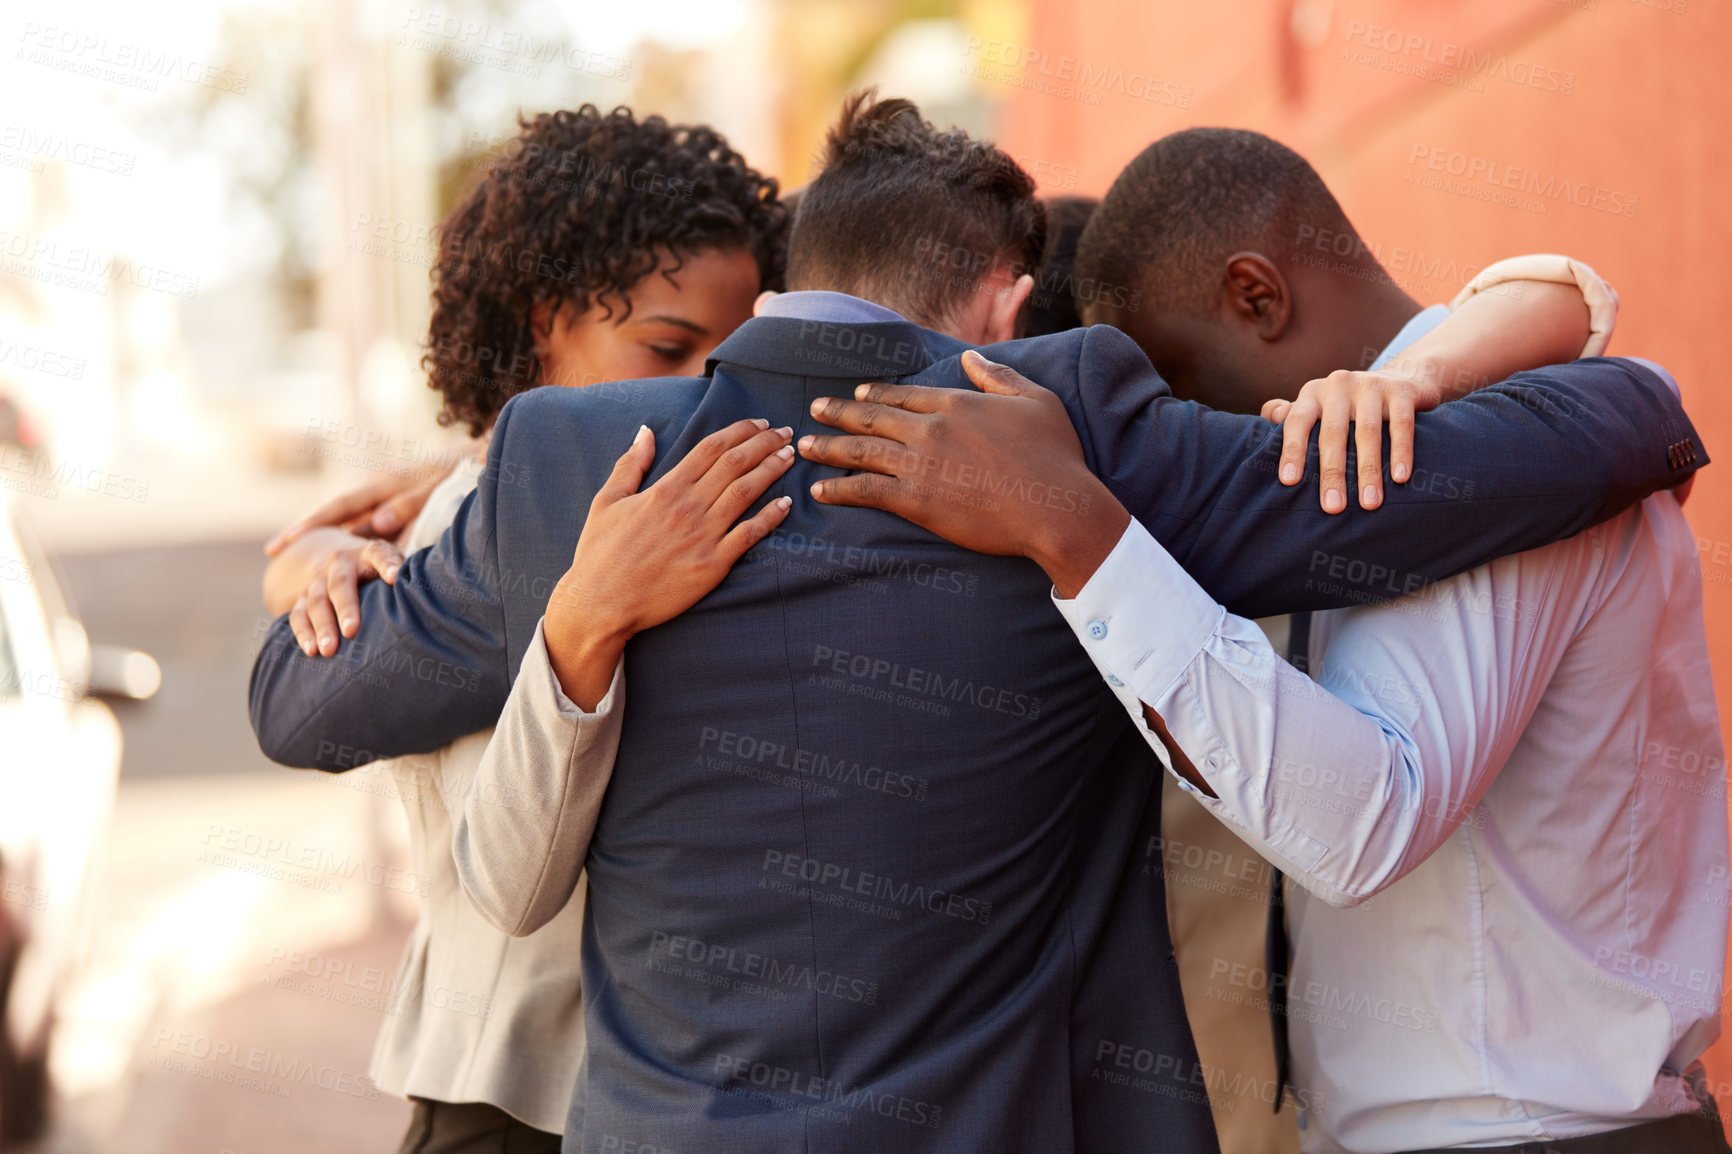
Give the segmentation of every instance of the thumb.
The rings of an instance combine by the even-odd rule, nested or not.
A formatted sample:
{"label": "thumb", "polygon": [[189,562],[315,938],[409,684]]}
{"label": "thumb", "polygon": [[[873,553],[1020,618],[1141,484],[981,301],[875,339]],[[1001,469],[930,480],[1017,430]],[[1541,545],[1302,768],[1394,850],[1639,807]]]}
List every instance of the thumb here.
{"label": "thumb", "polygon": [[1004,395],[1033,396],[1040,388],[1012,368],[989,360],[974,350],[968,350],[961,356],[961,364],[969,380],[984,392]]}
{"label": "thumb", "polygon": [[373,513],[372,528],[374,533],[382,537],[392,537],[415,520],[431,492],[433,485],[423,482],[385,500]]}
{"label": "thumb", "polygon": [[619,458],[608,480],[597,493],[596,506],[608,504],[636,493],[654,460],[655,448],[654,435],[647,425],[641,425],[628,450]]}

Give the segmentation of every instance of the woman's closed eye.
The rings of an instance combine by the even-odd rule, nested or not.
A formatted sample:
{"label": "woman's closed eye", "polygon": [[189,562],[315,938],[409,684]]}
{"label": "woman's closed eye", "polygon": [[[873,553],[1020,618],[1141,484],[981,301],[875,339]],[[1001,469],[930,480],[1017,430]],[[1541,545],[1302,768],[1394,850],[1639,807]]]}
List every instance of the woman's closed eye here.
{"label": "woman's closed eye", "polygon": [[691,347],[686,345],[650,344],[649,348],[652,353],[672,363],[677,363],[683,361],[691,356]]}

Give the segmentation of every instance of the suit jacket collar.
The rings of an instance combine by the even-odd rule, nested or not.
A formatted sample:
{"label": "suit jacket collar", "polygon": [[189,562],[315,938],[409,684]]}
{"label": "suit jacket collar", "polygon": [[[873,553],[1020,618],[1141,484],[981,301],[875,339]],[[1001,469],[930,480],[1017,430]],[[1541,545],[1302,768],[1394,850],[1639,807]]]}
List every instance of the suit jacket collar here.
{"label": "suit jacket collar", "polygon": [[860,323],[841,323],[792,317],[760,316],[749,319],[717,347],[706,362],[706,375],[713,375],[718,364],[796,376],[870,381],[905,377],[921,371],[940,360],[959,354],[970,346],[951,337],[925,329],[906,320]]}

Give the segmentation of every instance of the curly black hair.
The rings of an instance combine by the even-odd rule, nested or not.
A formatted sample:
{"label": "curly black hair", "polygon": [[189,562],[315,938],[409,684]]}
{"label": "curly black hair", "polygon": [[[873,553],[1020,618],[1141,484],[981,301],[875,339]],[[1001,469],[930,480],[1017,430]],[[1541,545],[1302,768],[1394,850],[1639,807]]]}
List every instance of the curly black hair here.
{"label": "curly black hair", "polygon": [[484,176],[440,226],[438,258],[432,268],[433,310],[423,362],[431,387],[445,396],[441,425],[466,422],[471,435],[482,436],[508,399],[541,383],[531,308],[544,302],[582,312],[599,303],[610,317],[616,301],[629,316],[628,290],[655,268],[662,250],[674,254],[673,272],[682,256],[721,248],[746,247],[758,261],[763,288],[781,287],[788,214],[778,200],[778,183],[749,166],[720,133],[704,125],[671,125],[658,115],[639,120],[625,106],[606,113],[589,104],[519,120],[520,131],[488,165]]}

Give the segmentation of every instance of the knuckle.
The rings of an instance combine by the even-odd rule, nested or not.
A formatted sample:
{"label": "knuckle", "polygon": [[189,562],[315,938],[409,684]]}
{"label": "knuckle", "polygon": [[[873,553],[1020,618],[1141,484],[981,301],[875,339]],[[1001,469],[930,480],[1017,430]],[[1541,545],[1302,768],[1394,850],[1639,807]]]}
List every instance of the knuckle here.
{"label": "knuckle", "polygon": [[748,479],[739,479],[729,485],[728,490],[731,497],[736,501],[743,504],[748,503],[756,497],[756,488]]}

